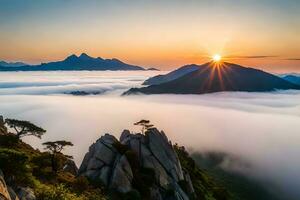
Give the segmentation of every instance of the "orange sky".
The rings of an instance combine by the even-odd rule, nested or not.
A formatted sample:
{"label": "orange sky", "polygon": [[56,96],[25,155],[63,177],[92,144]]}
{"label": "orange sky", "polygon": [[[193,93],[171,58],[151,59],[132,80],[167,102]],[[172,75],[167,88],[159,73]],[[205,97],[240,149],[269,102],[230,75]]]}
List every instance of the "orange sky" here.
{"label": "orange sky", "polygon": [[260,68],[274,72],[300,72],[300,16],[299,12],[300,2],[293,0],[286,1],[272,0],[257,0],[237,2],[233,0],[192,1],[168,0],[163,2],[153,1],[91,1],[87,2],[79,1],[29,1],[25,3],[13,0],[2,4],[0,10],[0,60],[13,61],[22,61],[30,63],[36,63],[60,60],[73,53],[78,54],[84,52],[95,57],[110,58],[114,57],[133,64],[149,67],[156,67],[162,69],[170,69],[191,63],[202,63],[208,61],[213,54],[217,53],[229,57],[227,61]]}

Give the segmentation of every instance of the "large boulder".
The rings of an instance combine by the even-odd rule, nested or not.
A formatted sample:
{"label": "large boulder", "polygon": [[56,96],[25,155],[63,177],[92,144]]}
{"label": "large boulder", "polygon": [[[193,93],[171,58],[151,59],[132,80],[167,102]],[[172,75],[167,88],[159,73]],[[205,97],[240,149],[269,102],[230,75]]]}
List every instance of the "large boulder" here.
{"label": "large boulder", "polygon": [[[189,200],[188,195],[183,191],[178,182],[183,181],[187,181],[189,188],[189,193],[194,191],[188,172],[183,172],[180,162],[174,149],[171,143],[163,132],[158,131],[156,128],[151,128],[144,134],[138,133],[134,134],[129,132],[128,130],[124,130],[121,135],[119,141],[112,135],[106,134],[99,139],[93,144],[90,147],[84,158],[79,170],[79,175],[83,175],[95,180],[100,181],[109,189],[115,190],[122,193],[126,193],[136,189],[133,183],[134,179],[142,176],[139,171],[143,169],[151,169],[154,173],[153,175],[154,183],[149,190],[151,200],[169,199],[178,200]],[[170,190],[174,191],[173,197],[166,193]],[[134,160],[137,160],[137,164]],[[132,158],[133,156],[137,158]]]}
{"label": "large boulder", "polygon": [[111,176],[111,179],[109,187],[117,190],[123,193],[127,193],[127,192],[131,191],[132,188],[131,183],[133,179],[133,173],[130,165],[126,157],[127,156],[121,155],[123,156],[120,156],[116,159],[114,169],[113,167],[113,172]]}
{"label": "large boulder", "polygon": [[88,177],[93,180],[101,181],[104,185],[109,185],[110,181],[110,177],[113,171],[114,164],[116,159],[118,155],[118,151],[116,149],[113,145],[117,142],[117,139],[111,135],[107,134],[105,134],[92,145],[90,146],[89,151],[85,156],[81,165],[78,171],[79,175],[83,175]]}

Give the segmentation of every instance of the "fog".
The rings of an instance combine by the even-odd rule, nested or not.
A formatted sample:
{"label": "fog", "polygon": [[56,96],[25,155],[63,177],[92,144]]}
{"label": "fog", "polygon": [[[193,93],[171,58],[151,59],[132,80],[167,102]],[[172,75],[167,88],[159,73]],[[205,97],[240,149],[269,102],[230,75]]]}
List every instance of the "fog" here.
{"label": "fog", "polygon": [[[220,151],[235,154],[251,163],[250,168],[240,170],[250,176],[263,182],[269,183],[270,189],[282,193],[288,194],[290,199],[300,199],[300,172],[300,92],[291,90],[265,93],[228,92],[202,95],[153,95],[119,96],[122,92],[133,86],[139,86],[146,78],[160,72],[21,72],[15,73],[0,73],[0,113],[7,118],[15,118],[29,120],[46,129],[48,133],[40,140],[31,136],[23,139],[37,148],[43,149],[40,144],[45,141],[66,139],[74,142],[74,147],[66,149],[66,153],[74,156],[76,162],[79,166],[81,161],[89,146],[98,138],[105,133],[110,133],[118,137],[123,129],[138,131],[140,127],[134,127],[133,123],[141,119],[149,119],[158,129],[163,130],[172,141],[185,146],[191,151]],[[62,94],[72,90],[95,91],[106,91],[102,95],[76,96]]]}

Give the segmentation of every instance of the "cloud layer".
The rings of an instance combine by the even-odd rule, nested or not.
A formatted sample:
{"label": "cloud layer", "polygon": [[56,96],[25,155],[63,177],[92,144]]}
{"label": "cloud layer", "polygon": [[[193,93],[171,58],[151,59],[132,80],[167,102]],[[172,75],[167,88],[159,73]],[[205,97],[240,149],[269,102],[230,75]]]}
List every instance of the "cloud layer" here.
{"label": "cloud layer", "polygon": [[[152,74],[141,74],[133,72],[97,74],[85,72],[72,74],[63,72],[36,73],[7,74],[3,76],[0,85],[0,109],[3,116],[30,120],[48,130],[47,134],[40,140],[28,137],[26,141],[39,148],[42,142],[50,140],[65,139],[71,141],[76,145],[65,152],[75,156],[76,164],[80,164],[82,159],[88,148],[94,141],[106,132],[113,133],[117,138],[125,127],[138,132],[138,127],[134,127],[133,123],[143,118],[151,120],[159,129],[163,129],[171,140],[185,146],[194,151],[206,151],[210,150],[227,152],[242,157],[251,163],[252,168],[244,172],[249,175],[265,182],[271,183],[272,189],[289,195],[289,199],[299,199],[300,176],[299,172],[300,166],[300,133],[300,91],[279,91],[271,93],[258,93],[230,92],[202,95],[168,95],[130,96],[122,97],[118,95],[125,89],[138,84]],[[61,91],[66,91],[70,85],[76,85],[84,90],[99,88],[110,88],[110,92],[98,96],[76,97],[68,95],[60,95]]]}

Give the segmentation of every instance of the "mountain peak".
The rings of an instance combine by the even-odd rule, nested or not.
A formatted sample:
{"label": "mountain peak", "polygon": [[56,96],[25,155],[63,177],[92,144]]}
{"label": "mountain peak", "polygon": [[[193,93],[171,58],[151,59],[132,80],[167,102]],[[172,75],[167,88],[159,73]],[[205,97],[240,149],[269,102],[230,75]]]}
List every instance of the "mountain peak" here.
{"label": "mountain peak", "polygon": [[158,75],[147,80],[142,84],[150,86],[141,88],[133,88],[123,94],[141,93],[150,94],[160,94],[165,93],[172,94],[200,94],[227,91],[263,92],[268,91],[272,91],[278,89],[296,89],[300,90],[300,86],[263,71],[255,68],[245,67],[232,63],[223,62],[220,64],[208,63],[201,65],[190,65],[182,67],[165,75]]}
{"label": "mountain peak", "polygon": [[17,67],[24,66],[28,65],[28,64],[21,62],[11,62],[1,61],[0,59],[0,66],[7,67]]}
{"label": "mountain peak", "polygon": [[88,55],[89,54],[83,53],[79,56],[79,58],[84,59],[94,59]]}
{"label": "mountain peak", "polygon": [[73,60],[78,58],[75,54],[73,54],[69,56],[64,60]]}

